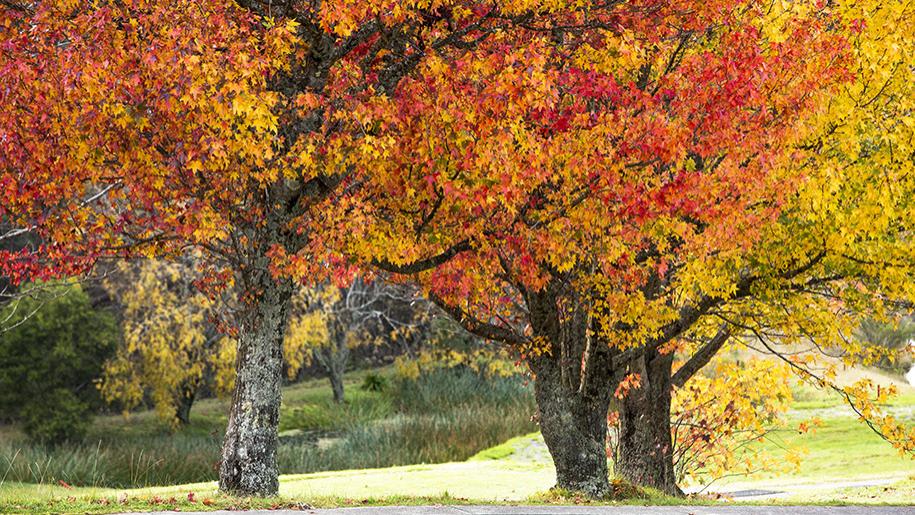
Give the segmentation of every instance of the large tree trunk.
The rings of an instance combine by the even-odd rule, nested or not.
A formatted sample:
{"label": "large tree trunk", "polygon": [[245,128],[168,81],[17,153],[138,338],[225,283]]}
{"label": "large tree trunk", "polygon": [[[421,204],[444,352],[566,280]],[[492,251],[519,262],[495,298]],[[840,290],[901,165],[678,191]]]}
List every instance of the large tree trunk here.
{"label": "large tree trunk", "polygon": [[529,360],[534,376],[535,397],[538,405],[541,432],[553,459],[559,488],[580,492],[595,498],[605,497],[610,493],[607,462],[607,416],[612,392],[608,384],[611,377],[612,365],[608,347],[596,344],[592,337],[596,328],[587,306],[561,283],[552,283],[541,291],[528,294],[526,301],[531,311],[531,321],[535,336],[549,343],[548,352]]}
{"label": "large tree trunk", "polygon": [[610,395],[586,395],[568,387],[563,381],[559,364],[553,357],[541,357],[531,361],[535,375],[535,395],[539,410],[540,429],[554,462],[556,473],[556,486],[570,491],[581,492],[591,497],[598,498],[607,496],[610,491],[608,479],[607,454],[606,450],[607,422]]}
{"label": "large tree trunk", "polygon": [[278,490],[277,441],[282,375],[282,344],[290,305],[291,287],[277,283],[266,274],[258,284],[259,296],[249,303],[239,323],[236,385],[223,447],[219,481],[220,490],[227,493],[248,496],[274,496]]}
{"label": "large tree trunk", "polygon": [[672,385],[671,380],[672,354],[664,355],[652,352],[639,360],[635,371],[641,375],[641,387],[630,390],[626,396],[618,402],[619,430],[614,466],[616,475],[636,485],[655,488],[667,494],[679,496],[684,495],[677,485],[673,465],[673,447],[671,438],[670,411]]}

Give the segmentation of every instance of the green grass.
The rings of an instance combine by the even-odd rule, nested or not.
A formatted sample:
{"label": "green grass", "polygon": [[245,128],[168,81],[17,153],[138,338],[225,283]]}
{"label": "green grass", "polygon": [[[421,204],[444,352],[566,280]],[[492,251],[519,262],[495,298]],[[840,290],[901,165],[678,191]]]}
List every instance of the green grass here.
{"label": "green grass", "polygon": [[765,445],[773,452],[777,452],[780,448],[799,447],[805,451],[799,470],[784,476],[790,478],[805,478],[823,480],[833,478],[850,479],[883,475],[903,474],[913,471],[915,464],[911,458],[903,457],[862,422],[850,416],[830,418],[823,420],[822,426],[814,430],[814,434],[801,434],[791,431],[774,434]]}
{"label": "green grass", "polygon": [[[912,456],[903,456],[859,419],[842,398],[832,392],[819,390],[806,385],[794,386],[794,401],[788,416],[788,429],[770,434],[765,442],[756,445],[776,456],[782,455],[789,449],[801,450],[800,466],[795,470],[776,474],[764,472],[745,477],[727,478],[715,483],[715,488],[726,491],[757,488],[791,492],[776,502],[831,503],[868,503],[891,502],[907,504],[915,503],[915,461]],[[897,383],[900,393],[883,407],[910,426],[915,423],[915,388]],[[863,482],[883,479],[895,484],[873,487],[842,487],[843,483]],[[806,433],[796,431],[798,424],[815,418],[820,420],[820,426]],[[850,372],[848,382],[869,374],[868,370]],[[874,380],[881,381],[880,373],[874,373]]]}
{"label": "green grass", "polygon": [[[538,434],[518,438],[482,452],[465,462],[329,472],[282,476],[279,498],[263,500],[240,499],[222,496],[215,492],[215,482],[120,491],[115,489],[67,488],[51,485],[25,485],[8,483],[0,487],[0,511],[29,512],[105,513],[133,510],[191,509],[297,507],[303,504],[318,507],[377,505],[499,503],[562,504],[718,504],[718,499],[706,496],[687,499],[676,499],[651,491],[605,503],[598,503],[577,497],[548,491],[553,482],[552,467],[547,463],[532,463],[529,445],[541,443]],[[750,502],[746,504],[910,504],[914,500],[915,477],[908,477],[892,485],[866,488],[827,488],[816,491],[799,491],[792,496],[771,500]],[[188,502],[188,492],[194,492],[194,502]]]}
{"label": "green grass", "polygon": [[[585,500],[544,493],[554,484],[552,463],[529,417],[534,408],[528,392],[517,383],[497,383],[485,388],[467,376],[435,376],[421,386],[392,383],[386,394],[359,391],[360,376],[355,374],[348,383],[349,403],[341,408],[332,404],[325,382],[312,382],[285,388],[282,427],[287,437],[279,452],[284,469],[279,500],[249,501],[216,495],[216,484],[198,479],[180,481],[191,484],[126,490],[122,488],[65,488],[57,485],[55,469],[109,470],[112,461],[123,458],[125,450],[101,448],[116,455],[93,455],[89,445],[82,454],[67,458],[60,452],[30,457],[36,464],[47,458],[51,462],[35,480],[25,473],[26,482],[40,481],[44,484],[21,484],[18,476],[0,484],[0,511],[104,513],[132,509],[204,509],[239,507],[267,507],[302,502],[317,506],[494,502],[567,503]],[[722,491],[761,488],[789,492],[789,496],[758,503],[870,504],[915,502],[915,478],[912,460],[904,458],[856,419],[837,397],[814,391],[802,392],[790,415],[792,424],[817,415],[824,425],[806,435],[788,431],[777,433],[764,445],[777,454],[790,447],[806,447],[807,452],[798,471],[785,475],[760,474],[749,478],[730,478],[714,485]],[[194,442],[209,442],[217,449],[226,405],[208,400],[195,408],[192,426],[172,437],[148,412],[132,416],[127,423],[120,417],[101,417],[92,429],[95,436],[109,435],[110,442],[129,442],[132,446],[152,437],[147,448],[169,444],[176,450],[160,463],[163,476],[181,468],[181,453],[194,450]],[[890,406],[901,411],[910,422],[915,390],[906,389]],[[890,479],[895,484],[851,489],[841,483],[875,478]],[[638,504],[667,504],[684,502],[649,492],[648,498],[625,501]],[[0,442],[0,480],[5,472],[4,444]],[[704,504],[718,502],[703,496],[686,502]],[[0,434],[3,443],[16,433],[7,428]],[[187,492],[195,492],[197,502],[187,502]],[[119,494],[127,494],[126,504],[117,504]],[[210,481],[216,475],[210,470],[202,478]],[[209,507],[200,503],[204,498],[213,500]],[[321,446],[312,442],[321,436]]]}
{"label": "green grass", "polygon": [[[911,456],[905,457],[849,413],[845,416],[835,416],[822,420],[821,427],[804,434],[790,430],[781,431],[770,435],[766,441],[757,445],[776,457],[784,455],[790,448],[801,451],[801,460],[798,469],[780,473],[764,472],[751,475],[726,478],[715,483],[715,489],[729,491],[756,488],[791,491],[796,489],[800,498],[804,498],[806,485],[863,481],[878,479],[903,480],[914,474],[915,464]],[[802,419],[796,414],[789,420],[795,427]],[[915,502],[915,496],[909,500]]]}
{"label": "green grass", "polygon": [[[513,438],[482,451],[463,462],[284,475],[281,479],[280,497],[274,500],[254,501],[218,496],[213,482],[131,490],[81,488],[69,489],[53,485],[25,485],[7,482],[0,489],[0,511],[47,511],[103,513],[133,509],[211,509],[215,508],[288,506],[300,502],[315,506],[336,506],[394,504],[519,503],[575,503],[588,501],[547,492],[554,482],[553,469],[538,433]],[[789,492],[788,497],[749,503],[784,504],[808,503],[821,504],[909,504],[915,501],[915,476],[911,475],[911,462],[900,457],[851,419],[824,420],[824,427],[815,433],[796,436],[811,450],[801,470],[796,475],[726,484],[726,489],[771,488]],[[835,478],[897,477],[895,484],[864,488],[847,488],[838,484],[812,487],[811,482],[829,480],[831,474],[839,474]],[[633,504],[711,504],[719,501],[705,496],[688,500],[668,498],[649,491],[647,497],[624,500]],[[841,465],[832,464],[843,451],[849,453]],[[197,502],[187,503],[187,492],[194,492]],[[201,505],[201,499],[213,499],[210,506]],[[117,498],[126,496],[126,504],[117,504]]]}
{"label": "green grass", "polygon": [[530,434],[516,437],[493,447],[483,450],[471,457],[468,461],[504,460],[518,453],[520,449],[528,445],[533,438],[536,438],[537,433]]}
{"label": "green grass", "polygon": [[[537,504],[548,504],[591,501],[546,492],[554,483],[552,464],[541,456],[534,460],[526,448],[531,444],[543,446],[539,434],[533,433],[482,451],[467,461],[461,462],[289,475],[281,476],[280,497],[274,500],[250,501],[217,495],[215,482],[129,490],[81,488],[66,489],[56,485],[37,485],[7,484],[0,487],[0,510],[42,512],[50,510],[77,513],[105,513],[135,509],[212,509],[218,507],[268,507],[304,503],[317,507],[385,505],[495,503],[515,503],[522,501]],[[666,497],[655,492],[624,501],[636,504],[683,504],[683,500]],[[195,492],[196,504],[186,502],[188,492]],[[201,499],[212,499],[212,505],[206,506],[201,504]],[[123,505],[117,502],[118,498],[127,500]]]}
{"label": "green grass", "polygon": [[[393,381],[386,393],[361,391],[362,373],[352,374],[347,380],[347,404],[335,405],[326,381],[312,381],[285,388],[281,419],[281,439],[277,457],[281,472],[287,474],[426,463],[460,461],[516,435],[528,433],[536,428],[530,419],[534,406],[531,390],[518,378],[486,381],[469,372],[442,372],[424,377],[417,382]],[[98,417],[84,442],[53,448],[29,444],[16,429],[0,427],[0,481],[55,484],[60,480],[72,485],[123,488],[214,481],[228,405],[220,400],[205,400],[195,405],[190,426],[174,434],[148,411],[131,415],[127,420],[120,416]]]}
{"label": "green grass", "polygon": [[915,474],[889,485],[851,488],[847,487],[840,487],[819,491],[807,491],[790,496],[781,501],[787,504],[796,503],[821,504],[875,504],[912,505],[915,501]]}

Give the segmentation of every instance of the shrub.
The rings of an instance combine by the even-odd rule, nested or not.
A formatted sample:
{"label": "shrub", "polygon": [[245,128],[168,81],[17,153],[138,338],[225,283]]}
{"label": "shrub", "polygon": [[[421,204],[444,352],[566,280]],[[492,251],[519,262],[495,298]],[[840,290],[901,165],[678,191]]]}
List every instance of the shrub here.
{"label": "shrub", "polygon": [[[109,313],[93,309],[89,297],[78,285],[59,284],[43,286],[43,297],[26,297],[15,303],[0,308],[0,319],[8,320],[8,330],[0,333],[0,416],[10,420],[25,420],[33,430],[32,434],[42,440],[56,434],[78,435],[89,410],[102,404],[94,383],[101,374],[103,364],[112,354],[119,338],[115,318]],[[50,411],[55,407],[61,411],[61,416],[51,416]],[[68,432],[61,425],[67,423],[75,423]]]}
{"label": "shrub", "polygon": [[371,372],[364,377],[361,389],[365,391],[378,392],[382,392],[387,389],[388,383],[387,378],[377,373]]}
{"label": "shrub", "polygon": [[81,440],[85,435],[91,419],[91,409],[89,405],[81,400],[72,392],[63,388],[59,388],[47,393],[46,397],[38,402],[33,402],[25,406],[20,413],[23,424],[23,430],[33,441],[50,444],[58,444],[68,441]]}

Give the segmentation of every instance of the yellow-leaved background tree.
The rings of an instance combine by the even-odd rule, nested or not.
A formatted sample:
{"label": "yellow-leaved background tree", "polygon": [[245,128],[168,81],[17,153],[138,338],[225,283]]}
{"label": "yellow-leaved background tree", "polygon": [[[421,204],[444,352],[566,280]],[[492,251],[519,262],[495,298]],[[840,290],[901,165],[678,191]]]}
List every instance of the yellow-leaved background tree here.
{"label": "yellow-leaved background tree", "polygon": [[[152,405],[159,419],[174,429],[190,423],[190,412],[194,402],[202,395],[226,396],[234,390],[237,343],[222,324],[231,314],[232,305],[226,298],[212,299],[201,293],[194,283],[204,277],[199,256],[189,254],[176,261],[146,260],[131,264],[121,264],[105,281],[106,290],[120,306],[123,341],[114,358],[105,363],[104,374],[99,386],[104,399],[119,406],[126,412],[143,405]],[[302,317],[293,323],[291,334],[283,343],[287,369],[293,377],[305,363],[301,358],[304,352],[300,347],[324,338],[323,326],[309,317]]]}
{"label": "yellow-leaved background tree", "polygon": [[197,273],[192,257],[178,262],[149,260],[133,265],[122,264],[113,275],[106,280],[106,287],[122,309],[123,344],[118,350],[115,358],[106,363],[100,389],[106,401],[120,405],[126,412],[149,401],[160,419],[174,428],[190,423],[190,411],[194,401],[203,390],[219,395],[227,395],[234,387],[236,342],[219,332],[216,322],[216,304],[192,286]]}

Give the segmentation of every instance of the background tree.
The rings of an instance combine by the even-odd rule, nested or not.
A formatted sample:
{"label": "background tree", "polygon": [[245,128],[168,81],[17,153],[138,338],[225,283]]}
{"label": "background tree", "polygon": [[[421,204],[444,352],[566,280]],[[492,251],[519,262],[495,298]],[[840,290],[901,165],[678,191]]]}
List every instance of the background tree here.
{"label": "background tree", "polygon": [[[235,381],[236,341],[223,333],[219,327],[231,324],[233,292],[225,292],[221,298],[212,299],[202,294],[195,284],[206,277],[201,271],[202,262],[199,255],[189,254],[173,261],[145,260],[133,263],[123,263],[104,280],[108,290],[117,301],[124,334],[124,344],[118,348],[116,356],[105,364],[105,373],[100,389],[106,401],[119,403],[126,411],[150,401],[160,419],[175,428],[189,423],[191,407],[200,394],[223,396],[232,392]],[[318,331],[323,327],[298,318],[290,327],[290,333],[283,341],[283,360],[290,378],[295,377],[304,364],[302,357],[311,352]]]}
{"label": "background tree", "polygon": [[110,403],[117,402],[126,411],[142,405],[148,397],[160,419],[175,428],[189,423],[191,407],[203,389],[221,396],[228,394],[234,387],[235,342],[218,331],[217,326],[220,314],[215,303],[194,288],[194,281],[200,278],[195,259],[191,255],[184,260],[171,262],[150,260],[120,266],[115,274],[107,278],[106,285],[119,305],[125,342],[104,366],[104,378],[99,387],[105,400]]}
{"label": "background tree", "polygon": [[[350,361],[350,350],[358,346],[395,345],[422,334],[423,325],[428,317],[428,303],[419,297],[407,286],[388,284],[379,279],[370,280],[356,278],[343,287],[328,283],[299,292],[294,299],[294,314],[287,338],[287,349],[296,349],[286,354],[288,359],[299,366],[313,360],[322,368],[330,381],[334,402],[344,403],[344,373]],[[297,367],[290,367],[290,375],[294,374]]]}
{"label": "background tree", "polygon": [[466,331],[462,326],[449,316],[442,314],[438,314],[430,320],[428,334],[414,352],[402,355],[394,363],[399,376],[413,379],[433,373],[438,370],[458,370],[465,369],[471,371],[483,380],[502,378],[525,374],[523,370],[517,367],[518,356],[512,354],[509,348],[495,346],[483,339]]}
{"label": "background tree", "polygon": [[95,383],[101,375],[103,362],[115,351],[119,337],[114,314],[93,309],[88,297],[78,285],[64,283],[42,288],[43,292],[54,291],[51,299],[26,296],[21,298],[18,306],[7,305],[0,309],[0,317],[8,318],[12,324],[9,330],[0,333],[0,411],[5,419],[20,420],[27,435],[38,441],[53,443],[82,438],[94,410],[101,404]]}

